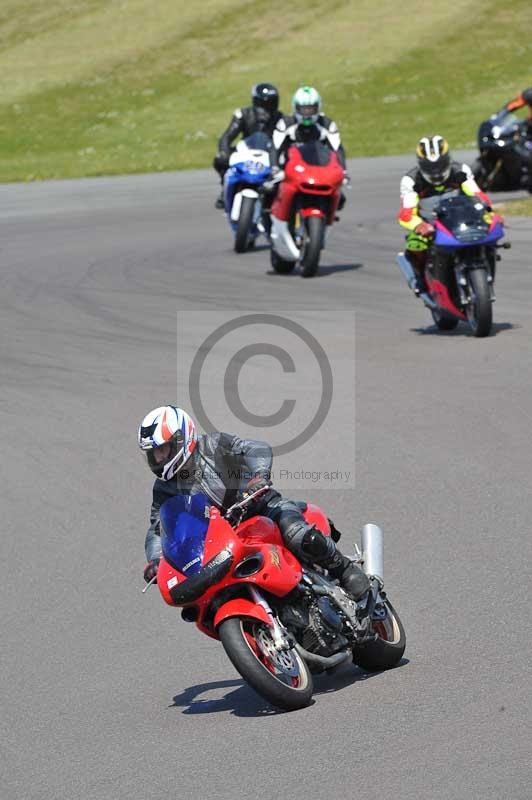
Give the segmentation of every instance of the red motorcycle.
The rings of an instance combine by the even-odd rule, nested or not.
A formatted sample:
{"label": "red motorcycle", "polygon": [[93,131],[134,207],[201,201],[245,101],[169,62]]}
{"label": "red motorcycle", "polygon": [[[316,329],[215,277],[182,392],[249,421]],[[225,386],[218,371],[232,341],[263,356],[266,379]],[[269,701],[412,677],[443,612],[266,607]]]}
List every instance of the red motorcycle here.
{"label": "red motorcycle", "polygon": [[341,195],[341,187],[346,173],[338,159],[337,154],[323,143],[317,141],[292,145],[288,151],[283,180],[271,208],[271,265],[276,272],[286,274],[293,271],[298,261],[301,263],[303,277],[315,276],[318,268],[321,251],[324,246],[326,226],[333,224]]}
{"label": "red motorcycle", "polygon": [[[223,517],[204,494],[169,498],[160,508],[162,555],[157,577],[158,588],[167,604],[181,607],[184,621],[194,622],[202,633],[219,640],[236,669],[255,690],[275,706],[291,711],[309,704],[313,692],[312,673],[332,668],[348,660],[369,671],[387,669],[397,664],[405,650],[405,634],[399,618],[384,593],[382,578],[382,531],[375,525],[363,526],[362,553],[357,549],[357,559],[370,577],[371,588],[365,599],[357,604],[324,572],[300,562],[285,546],[278,527],[267,518],[258,515],[242,521],[247,506],[263,489],[234,505]],[[332,533],[327,518],[317,506],[301,504],[305,519],[327,535]]]}

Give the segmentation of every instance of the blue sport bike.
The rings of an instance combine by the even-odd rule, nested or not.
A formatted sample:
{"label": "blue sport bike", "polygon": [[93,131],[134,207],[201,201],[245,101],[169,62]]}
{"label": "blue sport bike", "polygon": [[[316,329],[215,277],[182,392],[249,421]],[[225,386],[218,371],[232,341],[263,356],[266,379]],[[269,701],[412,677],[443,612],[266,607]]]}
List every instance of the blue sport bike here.
{"label": "blue sport bike", "polygon": [[235,152],[230,157],[229,166],[224,179],[224,197],[225,211],[235,236],[234,249],[237,253],[242,253],[254,246],[256,238],[262,233],[266,233],[266,227],[263,223],[262,190],[263,183],[271,178],[270,153],[272,146],[271,140],[264,132],[257,132],[238,142]]}

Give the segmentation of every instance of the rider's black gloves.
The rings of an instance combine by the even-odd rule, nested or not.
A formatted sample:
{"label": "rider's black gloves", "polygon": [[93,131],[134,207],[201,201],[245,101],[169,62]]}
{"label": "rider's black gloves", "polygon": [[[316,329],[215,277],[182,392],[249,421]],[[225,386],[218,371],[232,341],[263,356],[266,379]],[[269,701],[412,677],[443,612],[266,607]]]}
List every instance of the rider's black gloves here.
{"label": "rider's black gloves", "polygon": [[260,507],[279,495],[279,493],[270,486],[270,480],[263,476],[254,476],[247,484],[242,493],[242,499],[245,499],[261,489],[265,489],[245,507],[247,516],[258,513]]}
{"label": "rider's black gloves", "polygon": [[160,559],[155,559],[150,561],[146,565],[144,569],[144,579],[147,584],[157,575]]}

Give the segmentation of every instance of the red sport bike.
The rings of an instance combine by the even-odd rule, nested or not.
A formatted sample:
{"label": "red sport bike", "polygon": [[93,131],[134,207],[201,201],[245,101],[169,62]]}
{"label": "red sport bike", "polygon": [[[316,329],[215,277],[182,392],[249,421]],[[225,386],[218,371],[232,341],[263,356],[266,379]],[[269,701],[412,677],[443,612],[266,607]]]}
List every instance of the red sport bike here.
{"label": "red sport bike", "polygon": [[303,277],[315,276],[318,268],[321,251],[324,247],[326,227],[333,224],[341,195],[341,187],[346,173],[339,161],[336,153],[320,141],[292,145],[288,151],[283,180],[271,208],[271,265],[276,272],[286,274],[293,271],[297,262],[301,263]]}
{"label": "red sport bike", "polygon": [[[224,516],[213,506],[205,495],[175,496],[164,503],[160,509],[162,557],[156,579],[162,596],[169,605],[182,607],[182,619],[195,623],[201,632],[221,642],[229,658],[242,677],[261,695],[278,708],[292,710],[309,704],[313,692],[312,673],[332,668],[348,660],[369,671],[391,668],[399,662],[405,649],[405,634],[400,620],[383,590],[382,571],[382,533],[376,525],[365,525],[362,534],[362,552],[357,550],[357,559],[370,577],[371,588],[364,600],[356,604],[325,572],[301,562],[285,547],[278,527],[269,518],[254,516],[242,521],[247,506],[263,489],[232,506]],[[330,536],[328,519],[317,506],[301,504],[306,520]]]}

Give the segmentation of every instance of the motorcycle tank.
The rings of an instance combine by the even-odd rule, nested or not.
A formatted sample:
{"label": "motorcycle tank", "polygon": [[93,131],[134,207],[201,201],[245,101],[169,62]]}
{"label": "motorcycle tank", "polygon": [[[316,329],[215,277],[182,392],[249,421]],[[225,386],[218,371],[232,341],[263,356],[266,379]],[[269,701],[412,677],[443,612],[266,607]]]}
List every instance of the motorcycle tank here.
{"label": "motorcycle tank", "polygon": [[199,572],[202,566],[206,536],[210,521],[210,500],[206,495],[200,494],[193,495],[177,495],[165,501],[160,508],[161,534],[161,544],[164,557],[173,567],[186,576],[190,576]]}

